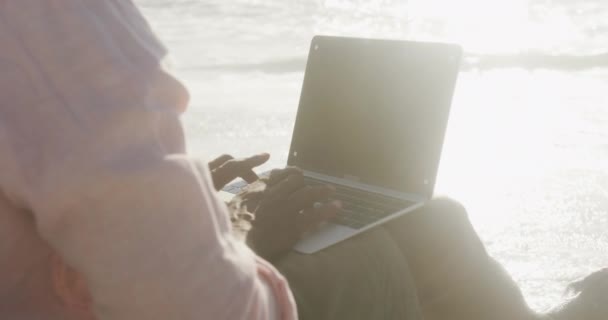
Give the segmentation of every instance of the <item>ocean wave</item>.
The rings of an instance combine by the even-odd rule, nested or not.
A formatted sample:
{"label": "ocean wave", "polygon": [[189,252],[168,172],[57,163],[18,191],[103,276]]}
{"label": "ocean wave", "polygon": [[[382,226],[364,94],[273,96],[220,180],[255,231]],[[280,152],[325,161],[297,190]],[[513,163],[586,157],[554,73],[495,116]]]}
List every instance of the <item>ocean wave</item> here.
{"label": "ocean wave", "polygon": [[[499,69],[518,68],[530,70],[541,69],[569,71],[585,70],[599,68],[608,68],[608,53],[595,54],[591,55],[555,55],[535,53],[524,53],[522,54],[466,54],[462,64],[462,69],[466,71],[473,70],[486,70]],[[207,65],[189,67],[186,69],[193,70],[231,72],[258,72],[274,74],[279,73],[286,73],[301,72],[305,69],[306,63],[306,57],[293,57],[262,62]]]}
{"label": "ocean wave", "polygon": [[287,58],[257,63],[236,63],[232,64],[228,63],[224,64],[207,65],[197,66],[186,68],[192,70],[216,71],[233,72],[252,72],[275,73],[284,73],[301,72],[305,69],[307,57],[293,57],[291,58]]}
{"label": "ocean wave", "polygon": [[490,55],[468,54],[464,57],[463,69],[467,70],[474,69],[481,69],[479,70],[510,68],[537,69],[562,70],[567,71],[583,70],[608,67],[608,53],[604,53],[588,55],[555,55],[539,53],[521,53],[523,54],[503,55]]}

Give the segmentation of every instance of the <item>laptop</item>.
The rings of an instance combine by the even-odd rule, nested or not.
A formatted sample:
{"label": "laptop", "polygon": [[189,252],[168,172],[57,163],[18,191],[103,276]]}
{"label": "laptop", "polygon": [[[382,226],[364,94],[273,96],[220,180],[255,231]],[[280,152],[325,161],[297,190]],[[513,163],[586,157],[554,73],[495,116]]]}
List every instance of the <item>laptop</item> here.
{"label": "laptop", "polygon": [[[335,218],[304,237],[295,247],[296,252],[313,253],[420,208],[432,197],[454,90],[461,61],[462,51],[460,47],[452,44],[320,36],[315,36],[311,43],[288,159],[288,166],[297,166],[303,170],[306,182],[311,185],[331,185],[336,188],[335,199],[342,202],[343,208]],[[230,196],[238,192],[245,183],[241,181],[226,187],[222,192]]]}

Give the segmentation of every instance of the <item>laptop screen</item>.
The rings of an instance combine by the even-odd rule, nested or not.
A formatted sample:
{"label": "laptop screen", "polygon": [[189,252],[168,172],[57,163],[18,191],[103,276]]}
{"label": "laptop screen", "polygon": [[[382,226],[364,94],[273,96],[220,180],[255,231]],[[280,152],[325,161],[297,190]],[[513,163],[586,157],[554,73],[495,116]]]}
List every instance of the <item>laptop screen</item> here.
{"label": "laptop screen", "polygon": [[406,193],[412,193],[430,197],[433,191],[453,93],[461,58],[460,47],[452,45],[399,41],[344,38],[318,36],[312,40],[288,162],[305,170],[340,178],[355,180],[359,182]]}

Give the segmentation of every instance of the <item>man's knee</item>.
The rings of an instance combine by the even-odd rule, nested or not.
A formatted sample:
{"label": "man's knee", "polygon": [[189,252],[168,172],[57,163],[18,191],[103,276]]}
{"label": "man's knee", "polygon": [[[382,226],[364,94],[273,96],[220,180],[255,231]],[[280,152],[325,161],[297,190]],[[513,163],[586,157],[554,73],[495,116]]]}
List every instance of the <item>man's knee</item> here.
{"label": "man's knee", "polygon": [[446,226],[461,226],[470,224],[467,212],[464,206],[460,203],[453,199],[445,197],[441,197],[430,200],[422,209],[421,212],[431,223],[435,223]]}
{"label": "man's knee", "polygon": [[441,197],[433,199],[417,210],[398,219],[387,224],[386,228],[394,234],[403,234],[407,237],[420,237],[422,238],[431,237],[435,239],[446,237],[457,238],[464,234],[474,232],[468,218],[467,212],[463,205],[453,199]]}

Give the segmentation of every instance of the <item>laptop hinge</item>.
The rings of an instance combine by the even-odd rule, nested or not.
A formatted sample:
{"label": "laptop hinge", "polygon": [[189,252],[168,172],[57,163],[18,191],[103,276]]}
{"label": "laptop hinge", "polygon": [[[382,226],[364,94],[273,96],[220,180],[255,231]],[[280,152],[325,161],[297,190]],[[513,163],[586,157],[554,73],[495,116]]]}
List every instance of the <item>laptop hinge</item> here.
{"label": "laptop hinge", "polygon": [[417,202],[424,202],[429,200],[428,197],[416,194],[410,193],[405,193],[394,190],[366,184],[355,181],[348,179],[339,178],[310,171],[304,170],[304,175],[313,178],[317,180],[325,181],[329,182],[333,184],[343,185],[351,188],[364,190],[370,192],[381,194],[400,199]]}

